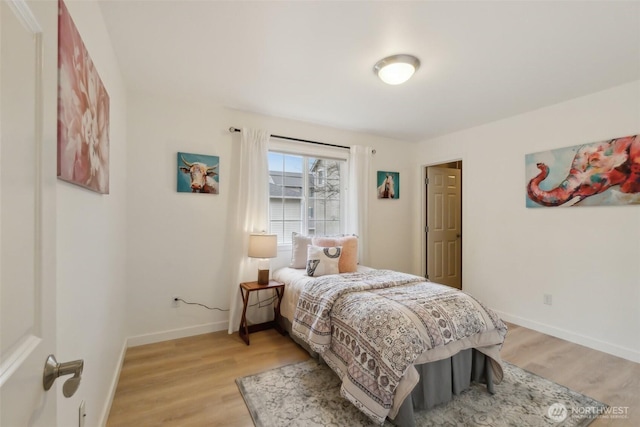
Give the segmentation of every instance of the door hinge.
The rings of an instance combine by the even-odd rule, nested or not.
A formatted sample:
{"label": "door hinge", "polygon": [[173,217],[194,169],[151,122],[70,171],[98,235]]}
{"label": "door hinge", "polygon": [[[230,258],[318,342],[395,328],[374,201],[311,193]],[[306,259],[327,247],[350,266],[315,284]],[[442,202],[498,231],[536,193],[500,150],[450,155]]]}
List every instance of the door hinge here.
{"label": "door hinge", "polygon": [[427,178],[429,177],[425,178],[425,185],[429,185],[429,178]]}
{"label": "door hinge", "polygon": [[428,233],[429,231],[429,226],[425,226],[425,233]]}
{"label": "door hinge", "polygon": [[429,279],[429,275],[427,274],[425,274],[425,278],[428,280]]}

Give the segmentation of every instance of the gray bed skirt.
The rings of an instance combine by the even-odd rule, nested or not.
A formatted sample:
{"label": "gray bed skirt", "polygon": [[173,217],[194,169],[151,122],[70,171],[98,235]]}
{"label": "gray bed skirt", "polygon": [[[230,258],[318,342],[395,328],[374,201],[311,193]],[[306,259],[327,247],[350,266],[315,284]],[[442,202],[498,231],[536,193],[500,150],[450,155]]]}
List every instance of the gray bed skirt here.
{"label": "gray bed skirt", "polygon": [[[415,366],[420,376],[420,380],[402,404],[395,418],[388,420],[397,427],[415,427],[414,412],[430,409],[437,405],[451,401],[454,396],[469,388],[472,382],[487,384],[487,391],[493,395],[493,371],[490,366],[490,358],[475,349],[465,349],[449,358]],[[293,340],[307,351],[313,358],[320,359],[319,355],[311,349],[305,342],[291,334],[291,322],[282,316],[281,324]]]}
{"label": "gray bed skirt", "polygon": [[414,412],[430,409],[437,405],[451,401],[454,396],[469,388],[472,382],[486,383],[488,391],[493,395],[493,371],[490,366],[490,359],[480,352],[474,349],[469,349],[461,351],[450,358],[415,366],[420,376],[420,380],[411,393],[402,404],[395,418],[391,422],[395,425],[401,427],[415,427]]}

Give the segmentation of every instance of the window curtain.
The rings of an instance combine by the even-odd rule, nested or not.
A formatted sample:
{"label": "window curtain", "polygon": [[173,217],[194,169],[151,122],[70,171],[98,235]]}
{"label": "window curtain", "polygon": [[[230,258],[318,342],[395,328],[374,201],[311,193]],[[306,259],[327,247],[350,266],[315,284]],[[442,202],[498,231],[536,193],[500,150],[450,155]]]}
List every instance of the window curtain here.
{"label": "window curtain", "polygon": [[360,264],[367,265],[369,261],[368,217],[369,195],[371,192],[370,166],[371,162],[372,151],[371,147],[361,146],[353,146],[350,148],[349,167],[349,176],[347,196],[348,203],[346,232],[359,235],[359,260]]}
{"label": "window curtain", "polygon": [[[239,183],[237,199],[235,242],[235,255],[232,259],[237,260],[238,266],[236,274],[232,275],[229,325],[228,332],[232,333],[238,330],[242,311],[242,306],[239,289],[239,283],[257,280],[257,260],[252,259],[247,256],[248,250],[249,234],[268,231],[268,203],[269,199],[268,158],[268,143],[270,135],[267,131],[242,128],[241,137],[239,173]],[[254,306],[247,309],[247,317],[250,323],[259,323],[268,320],[274,314],[270,304],[265,307]],[[264,300],[270,298],[263,292],[252,292],[249,304],[256,304],[258,297]]]}

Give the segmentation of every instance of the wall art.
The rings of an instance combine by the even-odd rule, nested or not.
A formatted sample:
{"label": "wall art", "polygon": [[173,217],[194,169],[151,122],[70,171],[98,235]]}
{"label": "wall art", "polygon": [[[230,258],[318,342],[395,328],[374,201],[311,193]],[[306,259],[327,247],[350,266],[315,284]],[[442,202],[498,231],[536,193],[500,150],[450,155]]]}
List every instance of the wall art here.
{"label": "wall art", "polygon": [[399,176],[399,172],[377,171],[377,199],[399,199],[400,195]]}
{"label": "wall art", "polygon": [[584,206],[640,204],[640,134],[607,140],[525,155],[527,198],[526,196],[526,207]]}
{"label": "wall art", "polygon": [[58,4],[58,107],[57,136],[57,175],[61,179],[102,194],[109,194],[109,96],[103,84],[64,2],[60,0]]}
{"label": "wall art", "polygon": [[177,152],[177,191],[181,192],[219,194],[219,157],[216,156]]}

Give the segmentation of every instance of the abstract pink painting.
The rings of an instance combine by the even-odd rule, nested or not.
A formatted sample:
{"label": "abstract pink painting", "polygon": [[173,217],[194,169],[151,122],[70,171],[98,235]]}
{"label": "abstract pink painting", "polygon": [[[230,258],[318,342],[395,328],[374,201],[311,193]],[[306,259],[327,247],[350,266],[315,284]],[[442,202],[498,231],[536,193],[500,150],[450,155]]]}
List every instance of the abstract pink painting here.
{"label": "abstract pink painting", "polygon": [[57,172],[60,179],[73,183],[102,194],[109,194],[109,97],[64,2],[59,0],[58,31],[58,155]]}
{"label": "abstract pink painting", "polygon": [[627,205],[640,204],[640,135],[632,135],[525,155],[527,186],[526,207],[534,207]]}

